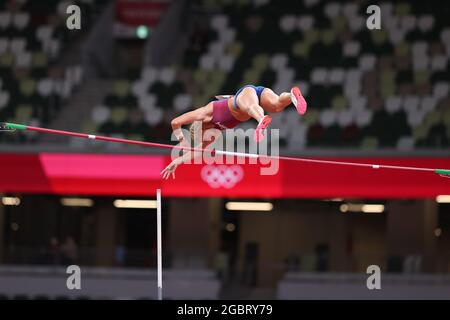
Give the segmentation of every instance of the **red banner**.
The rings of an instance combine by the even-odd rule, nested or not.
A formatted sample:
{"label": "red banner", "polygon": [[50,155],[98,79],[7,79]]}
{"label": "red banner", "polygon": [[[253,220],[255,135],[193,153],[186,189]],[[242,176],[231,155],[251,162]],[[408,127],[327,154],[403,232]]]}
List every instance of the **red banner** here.
{"label": "red banner", "polygon": [[161,16],[167,8],[169,4],[167,1],[134,1],[118,0],[116,3],[116,21],[122,25],[132,26],[135,27],[141,25],[152,26],[156,26]]}
{"label": "red banner", "polygon": [[[95,154],[61,154],[45,153],[37,155],[11,154],[0,154],[0,193],[29,193],[78,195],[145,196],[153,195],[156,188],[162,188],[165,197],[220,197],[255,198],[330,198],[334,197],[369,198],[430,198],[443,194],[450,194],[450,179],[443,178],[434,173],[344,166],[285,161],[280,161],[278,173],[271,175],[261,175],[261,169],[269,165],[251,164],[211,164],[181,165],[176,172],[176,180],[166,180],[160,179],[160,172],[171,161],[168,156]],[[450,160],[441,158],[326,158],[327,160],[437,168],[450,168]]]}

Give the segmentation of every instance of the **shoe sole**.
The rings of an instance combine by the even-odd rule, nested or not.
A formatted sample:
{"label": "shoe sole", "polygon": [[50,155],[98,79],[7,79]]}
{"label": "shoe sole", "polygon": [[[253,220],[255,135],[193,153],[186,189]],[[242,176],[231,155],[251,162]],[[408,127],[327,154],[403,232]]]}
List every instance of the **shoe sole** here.
{"label": "shoe sole", "polygon": [[[297,111],[300,115],[304,115],[305,114],[307,109],[307,105],[306,101],[302,95],[300,90],[298,88],[298,94],[301,99],[302,97],[303,103],[299,103],[295,93],[294,94],[294,89],[291,89],[291,100],[295,107],[296,107]],[[304,102],[304,106],[303,109],[301,106]],[[303,110],[301,110],[302,108]]]}
{"label": "shoe sole", "polygon": [[255,142],[259,143],[264,137],[264,136],[261,132],[261,137],[262,138],[258,139],[259,135],[257,134],[258,130],[261,131],[265,130],[270,124],[272,122],[272,118],[269,116],[265,116],[262,121],[258,126],[255,131],[254,138]]}

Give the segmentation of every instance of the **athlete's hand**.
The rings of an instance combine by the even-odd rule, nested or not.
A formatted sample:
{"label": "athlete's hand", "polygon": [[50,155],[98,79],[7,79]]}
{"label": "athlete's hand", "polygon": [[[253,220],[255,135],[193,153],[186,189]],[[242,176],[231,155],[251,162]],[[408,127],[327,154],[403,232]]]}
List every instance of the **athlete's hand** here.
{"label": "athlete's hand", "polygon": [[174,180],[175,178],[175,171],[178,165],[176,162],[172,162],[161,172],[162,177],[166,180],[170,178],[171,174]]}

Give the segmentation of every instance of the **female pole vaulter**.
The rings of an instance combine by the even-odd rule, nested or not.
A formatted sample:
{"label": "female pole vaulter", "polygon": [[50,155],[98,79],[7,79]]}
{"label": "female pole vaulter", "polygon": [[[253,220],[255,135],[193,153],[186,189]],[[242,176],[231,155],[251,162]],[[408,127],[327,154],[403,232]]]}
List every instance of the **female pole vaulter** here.
{"label": "female pole vaulter", "polygon": [[[253,117],[258,123],[254,135],[255,142],[260,142],[264,137],[264,131],[270,125],[272,118],[264,113],[276,113],[281,112],[292,103],[296,107],[297,111],[300,115],[304,115],[307,109],[307,104],[299,88],[294,86],[290,92],[284,92],[278,95],[271,89],[263,86],[245,85],[238,90],[234,96],[215,96],[218,100],[210,102],[204,106],[183,114],[172,120],[171,125],[175,136],[182,144],[185,138],[182,132],[182,126],[191,125],[195,122],[201,123],[203,131],[213,128],[221,130],[232,129],[240,123],[246,121]],[[174,179],[177,166],[192,156],[192,153],[188,152],[171,162],[161,173],[164,179],[168,179],[172,175]],[[206,148],[207,144],[203,143],[201,147]],[[190,130],[192,134],[194,128],[191,126]]]}

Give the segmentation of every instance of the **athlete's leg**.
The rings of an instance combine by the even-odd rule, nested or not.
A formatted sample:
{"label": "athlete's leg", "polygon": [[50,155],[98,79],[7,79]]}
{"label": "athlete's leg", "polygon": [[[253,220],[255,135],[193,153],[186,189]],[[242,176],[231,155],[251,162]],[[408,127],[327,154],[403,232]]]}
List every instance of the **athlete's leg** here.
{"label": "athlete's leg", "polygon": [[273,90],[269,88],[265,88],[261,95],[260,103],[262,107],[266,112],[271,113],[277,113],[282,111],[291,104],[291,94],[287,92],[284,92],[279,95],[275,94]]}
{"label": "athlete's leg", "polygon": [[252,87],[246,87],[241,91],[236,100],[238,108],[249,115],[249,116],[253,118],[259,123],[263,119],[264,115],[264,110],[259,104],[258,97],[255,91]]}
{"label": "athlete's leg", "polygon": [[260,142],[264,137],[264,130],[268,127],[271,122],[271,117],[267,115],[264,115],[264,110],[259,104],[259,100],[256,91],[251,87],[245,87],[241,92],[236,99],[239,109],[245,112],[257,121],[259,122],[255,130],[254,139],[256,142]]}

